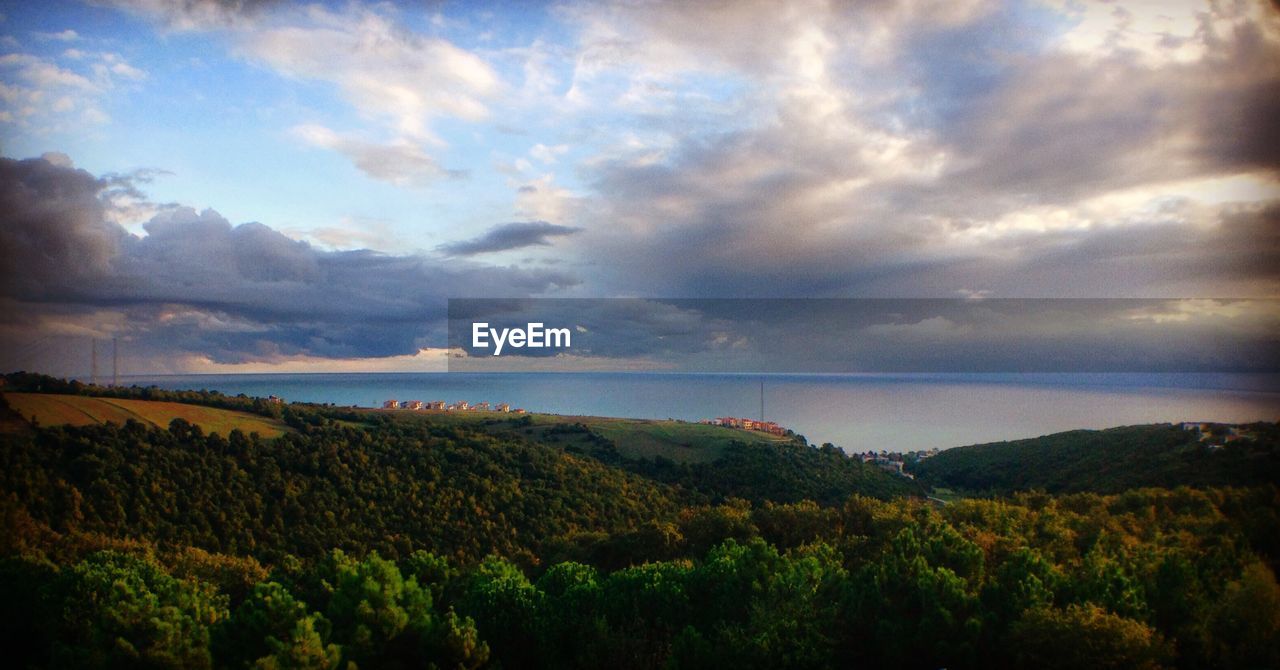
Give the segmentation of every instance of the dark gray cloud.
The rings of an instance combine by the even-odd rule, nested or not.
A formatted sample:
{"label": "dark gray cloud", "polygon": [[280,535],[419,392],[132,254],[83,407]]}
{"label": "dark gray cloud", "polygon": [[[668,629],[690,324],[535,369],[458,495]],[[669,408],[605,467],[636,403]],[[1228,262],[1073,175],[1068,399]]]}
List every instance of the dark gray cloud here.
{"label": "dark gray cloud", "polygon": [[322,251],[259,223],[233,225],[215,211],[169,207],[144,223],[145,235],[134,235],[109,220],[110,197],[129,180],[120,177],[98,178],[82,170],[37,159],[0,161],[0,299],[8,306],[0,332],[8,352],[47,334],[117,335],[158,356],[198,355],[219,362],[269,361],[280,356],[373,357],[416,353],[419,348],[444,347],[443,321],[446,298],[489,294],[532,295],[576,284],[580,280],[564,272],[486,266],[468,261],[366,251]]}
{"label": "dark gray cloud", "polygon": [[1280,154],[1276,151],[1274,114],[1280,101],[1280,46],[1262,37],[1256,24],[1243,24],[1222,38],[1206,27],[1202,40],[1208,55],[1192,62],[1170,62],[1154,68],[1140,53],[1121,51],[1093,60],[1065,53],[1017,57],[1006,69],[1006,82],[989,93],[964,101],[964,111],[939,135],[949,150],[965,157],[964,167],[949,174],[940,188],[994,195],[991,204],[1068,203],[1098,192],[1158,181],[1169,181],[1224,172],[1280,168]]}
{"label": "dark gray cloud", "polygon": [[[0,212],[4,222],[0,229],[0,256],[3,260],[4,295],[14,297],[15,293],[34,295],[109,272],[110,260],[115,256],[126,235],[122,228],[104,225],[105,203],[100,196],[112,186],[108,180],[97,178],[87,172],[57,165],[45,159],[14,160],[0,159]],[[50,156],[55,160],[65,160],[65,156]]]}
{"label": "dark gray cloud", "polygon": [[473,239],[442,245],[437,250],[451,256],[469,256],[534,246],[546,246],[552,244],[549,238],[572,235],[581,232],[580,228],[558,225],[543,221],[505,223],[494,227],[482,235]]}

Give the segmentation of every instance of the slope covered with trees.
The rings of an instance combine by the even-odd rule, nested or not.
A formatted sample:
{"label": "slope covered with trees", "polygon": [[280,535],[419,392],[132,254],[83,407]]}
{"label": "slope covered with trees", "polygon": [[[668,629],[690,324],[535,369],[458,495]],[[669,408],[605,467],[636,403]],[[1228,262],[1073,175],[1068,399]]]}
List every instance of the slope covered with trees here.
{"label": "slope covered with trees", "polygon": [[[674,428],[704,429],[717,435],[709,446],[694,442],[687,448],[695,457],[672,458],[659,454],[646,454],[644,448],[637,448],[629,441],[650,442],[649,424],[638,422],[630,425],[619,422],[606,422],[610,430],[602,431],[592,423],[564,420],[544,425],[555,417],[543,417],[541,426],[526,418],[488,421],[482,428],[495,435],[537,443],[592,458],[663,483],[675,485],[685,492],[716,502],[737,497],[757,503],[811,500],[826,504],[838,504],[854,493],[885,499],[900,496],[920,495],[921,489],[909,480],[853,458],[829,443],[818,447],[808,445],[802,437],[751,436],[749,431],[693,424],[675,424]],[[633,426],[641,433],[636,438],[626,430]],[[741,434],[749,437],[741,440],[725,439]],[[687,441],[697,432],[683,432]]]}
{"label": "slope covered with trees", "polygon": [[494,552],[509,556],[532,555],[544,540],[582,529],[603,531],[634,526],[648,519],[672,517],[678,506],[673,492],[641,477],[535,445],[505,442],[477,433],[430,425],[351,427],[329,422],[317,426],[301,423],[299,431],[268,441],[233,430],[229,436],[209,435],[180,419],[165,430],[138,424],[42,428],[29,437],[8,436],[0,455],[0,480],[4,492],[21,500],[31,517],[56,530],[74,528],[107,534],[161,539],[271,561],[288,554],[312,555],[333,548],[398,555],[424,548],[456,558],[475,558]]}
{"label": "slope covered with trees", "polygon": [[1137,487],[1263,485],[1280,481],[1280,425],[1261,423],[1238,427],[1247,437],[1218,446],[1219,439],[1202,440],[1200,432],[1166,424],[1124,427],[1098,431],[1082,430],[1060,433],[1037,438],[948,449],[909,468],[923,484],[959,489],[976,493],[1008,493],[1013,491],[1039,489],[1051,492],[1118,492]]}
{"label": "slope covered with trees", "polygon": [[[913,496],[845,494],[857,473],[836,450],[781,443],[771,452],[729,447],[720,465],[619,458],[610,440],[560,428],[562,440],[527,440],[469,425],[442,425],[320,407],[275,407],[292,432],[270,441],[246,434],[210,435],[182,420],[162,429],[137,423],[0,430],[0,635],[15,667],[290,668],[639,668],[1036,667],[1243,668],[1280,666],[1280,492],[1274,484],[1130,489],[1116,494],[1031,492],[938,505]],[[1109,435],[1143,453],[1180,449],[1171,432],[1125,430]],[[204,401],[254,408],[254,400],[199,395]],[[808,480],[817,464],[832,469],[828,479]]]}
{"label": "slope covered with trees", "polygon": [[668,558],[613,567],[582,561],[552,561],[532,569],[497,555],[478,561],[456,561],[418,550],[397,558],[329,551],[305,558],[287,557],[267,567],[248,559],[156,543],[50,531],[6,513],[6,536],[26,543],[0,562],[0,628],[17,667],[351,667],[493,667],[517,668],[796,667],[1275,667],[1280,660],[1280,590],[1274,578],[1276,554],[1265,538],[1279,535],[1275,488],[1253,490],[1139,490],[1120,495],[1020,496],[1001,501],[973,500],[939,508],[912,499],[885,502],[857,496],[834,508],[811,504],[753,507],[745,503],[687,510],[680,523],[689,536]]}

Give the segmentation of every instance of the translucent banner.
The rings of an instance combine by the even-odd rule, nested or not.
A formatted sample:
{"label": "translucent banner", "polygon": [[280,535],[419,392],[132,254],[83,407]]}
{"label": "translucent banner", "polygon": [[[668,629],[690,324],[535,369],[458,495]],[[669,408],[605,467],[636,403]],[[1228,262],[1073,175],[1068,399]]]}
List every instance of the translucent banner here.
{"label": "translucent banner", "polygon": [[1280,300],[1248,299],[625,299],[456,299],[448,302],[449,371],[483,372],[562,371],[791,372],[802,373],[1103,372],[1280,372]]}

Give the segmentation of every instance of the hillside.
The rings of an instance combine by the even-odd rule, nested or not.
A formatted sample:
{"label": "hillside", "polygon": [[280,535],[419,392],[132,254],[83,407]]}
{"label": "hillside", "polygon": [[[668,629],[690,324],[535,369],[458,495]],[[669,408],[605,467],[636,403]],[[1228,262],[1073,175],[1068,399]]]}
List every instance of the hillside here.
{"label": "hillside", "polygon": [[[837,505],[855,493],[885,499],[919,494],[913,484],[826,449],[745,431],[682,422],[486,413],[420,413],[341,409],[295,404],[275,405],[203,392],[165,392],[151,389],[63,387],[44,379],[25,379],[24,384],[80,393],[108,392],[121,397],[21,392],[4,393],[4,401],[38,428],[8,433],[1,466],[7,475],[5,490],[35,503],[26,510],[51,529],[75,528],[108,534],[159,535],[213,551],[249,553],[264,559],[288,554],[311,555],[322,546],[391,554],[424,549],[462,558],[496,552],[510,556],[533,556],[550,544],[593,552],[574,537],[674,520],[678,508],[741,498],[756,504],[810,501]],[[280,415],[279,419],[225,407],[239,407]],[[107,482],[130,482],[127,488],[114,487]]]}
{"label": "hillside", "polygon": [[545,448],[615,467],[657,483],[671,485],[685,503],[719,502],[738,497],[755,503],[812,501],[835,505],[854,493],[884,499],[922,494],[917,484],[846,456],[836,448],[815,448],[789,437],[682,421],[487,412],[443,412],[328,408],[302,404],[272,404],[256,398],[222,396],[212,392],[174,391],[129,387],[92,387],[29,375],[9,375],[10,388],[51,389],[53,393],[5,392],[11,408],[40,425],[85,426],[109,422],[122,425],[130,419],[164,429],[176,417],[224,437],[234,429],[271,439],[291,430],[328,423],[339,427],[356,428],[380,434],[386,428],[411,431],[441,429]]}
{"label": "hillside", "polygon": [[1219,447],[1213,446],[1197,432],[1166,424],[1122,427],[1105,430],[1078,430],[1030,439],[952,448],[908,467],[923,484],[978,493],[1008,493],[1014,491],[1040,489],[1053,493],[1086,491],[1112,493],[1138,487],[1265,485],[1280,481],[1280,426],[1262,423],[1239,427],[1249,436]]}
{"label": "hillside", "polygon": [[28,435],[0,435],[0,490],[20,501],[30,518],[58,532],[73,530],[116,536],[161,538],[210,550],[276,561],[285,555],[314,556],[330,547],[400,556],[421,548],[459,559],[474,560],[493,552],[512,557],[534,555],[543,543],[566,534],[632,527],[651,519],[672,518],[681,503],[675,491],[635,475],[536,445],[506,441],[449,427],[382,425],[354,428],[317,416],[316,425],[306,424],[269,442],[236,430],[224,437],[177,420],[166,430],[137,423],[44,427]]}
{"label": "hillside", "polygon": [[679,463],[702,463],[714,461],[725,454],[727,448],[736,443],[752,445],[788,443],[791,439],[760,432],[680,421],[529,413],[517,416],[497,412],[377,411],[400,421],[421,421],[446,425],[462,425],[476,427],[497,435],[512,435],[542,443],[558,445],[570,451],[589,449],[593,442],[592,436],[605,439],[612,443],[619,456],[629,459],[663,458]]}
{"label": "hillside", "polygon": [[10,407],[24,418],[40,425],[63,425],[84,426],[110,422],[122,425],[131,419],[155,427],[167,427],[172,420],[179,418],[199,427],[205,432],[217,432],[224,436],[237,429],[247,434],[255,432],[266,438],[278,437],[289,429],[285,424],[277,420],[244,412],[175,402],[34,393],[4,393],[4,399]]}
{"label": "hillside", "polygon": [[541,445],[599,461],[660,482],[677,486],[681,490],[717,503],[735,497],[756,503],[814,501],[824,504],[838,504],[854,493],[883,499],[921,494],[915,483],[849,457],[834,447],[813,447],[789,437],[779,437],[760,432],[677,421],[535,414],[517,416],[480,412],[391,412],[379,413],[398,422],[465,426],[480,429],[496,437]]}
{"label": "hillside", "polygon": [[[707,667],[1276,667],[1280,660],[1280,494],[1274,486],[1127,490],[1117,495],[1029,493],[939,506],[880,487],[912,484],[867,468],[836,449],[778,440],[680,444],[686,425],[563,417],[432,416],[268,403],[210,393],[113,388],[125,400],[187,401],[278,416],[291,430],[270,440],[238,430],[213,435],[179,417],[161,428],[142,421],[30,426],[0,433],[0,638],[15,667],[247,668],[252,667],[648,668]],[[1141,454],[1204,447],[1159,426],[1050,437]],[[620,445],[633,431],[651,431],[643,439],[714,458],[679,461]],[[67,387],[83,395],[103,389]]]}

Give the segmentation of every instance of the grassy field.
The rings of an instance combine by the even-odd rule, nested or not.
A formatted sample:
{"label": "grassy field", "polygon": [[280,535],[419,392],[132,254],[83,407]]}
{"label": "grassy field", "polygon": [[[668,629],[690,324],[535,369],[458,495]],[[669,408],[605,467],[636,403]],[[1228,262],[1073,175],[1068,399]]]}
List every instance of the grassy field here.
{"label": "grassy field", "polygon": [[758,432],[701,424],[662,420],[616,419],[596,417],[581,417],[582,422],[594,432],[614,442],[622,455],[631,458],[650,458],[661,456],[677,462],[708,462],[717,459],[733,441],[748,443],[785,441],[786,439]]}
{"label": "grassy field", "polygon": [[[629,458],[650,458],[661,456],[677,462],[697,463],[715,461],[733,441],[749,443],[784,441],[788,439],[757,432],[680,421],[541,414],[514,415],[496,412],[460,412],[375,410],[389,415],[398,420],[479,426],[493,434],[514,433],[531,440],[566,447],[581,441],[581,436],[554,433],[557,426],[583,424],[593,433],[612,441],[622,456]],[[525,426],[518,425],[527,416],[532,424]]]}
{"label": "grassy field", "polygon": [[110,422],[122,424],[131,419],[147,424],[165,427],[175,418],[181,418],[199,427],[206,433],[216,432],[224,436],[237,427],[246,434],[256,432],[263,437],[276,437],[289,430],[282,422],[244,412],[169,402],[32,393],[5,393],[4,396],[10,407],[26,419],[44,426],[64,424],[85,425]]}

